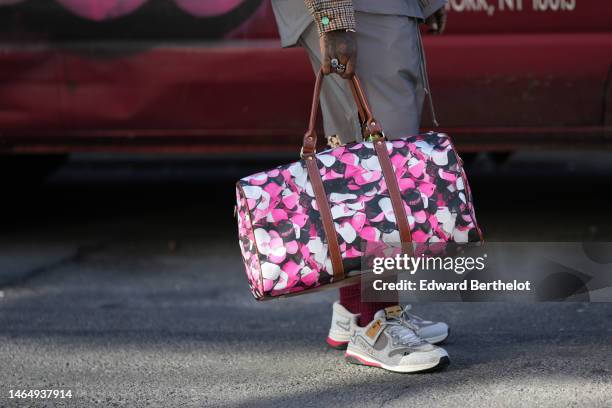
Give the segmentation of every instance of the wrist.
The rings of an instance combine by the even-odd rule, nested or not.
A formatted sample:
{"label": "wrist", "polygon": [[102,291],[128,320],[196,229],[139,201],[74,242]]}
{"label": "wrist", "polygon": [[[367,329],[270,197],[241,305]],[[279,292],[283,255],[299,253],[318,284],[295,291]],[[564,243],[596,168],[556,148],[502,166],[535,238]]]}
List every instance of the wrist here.
{"label": "wrist", "polygon": [[354,33],[357,31],[354,29],[339,29],[337,30],[333,30],[320,33],[320,36],[323,37],[327,35],[341,34],[350,33]]}

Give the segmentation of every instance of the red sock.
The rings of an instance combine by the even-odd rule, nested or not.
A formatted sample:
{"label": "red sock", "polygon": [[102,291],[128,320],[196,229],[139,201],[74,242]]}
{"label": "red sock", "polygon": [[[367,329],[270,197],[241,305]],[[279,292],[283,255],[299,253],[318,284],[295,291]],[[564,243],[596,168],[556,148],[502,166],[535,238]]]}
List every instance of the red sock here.
{"label": "red sock", "polygon": [[340,304],[346,308],[350,312],[354,314],[360,313],[361,295],[361,285],[358,283],[356,284],[339,288],[339,300]]}
{"label": "red sock", "polygon": [[364,327],[372,321],[376,312],[382,309],[390,306],[394,306],[398,304],[398,302],[361,302],[360,305],[360,311],[359,326]]}
{"label": "red sock", "polygon": [[370,323],[373,319],[375,313],[379,310],[390,306],[394,306],[398,304],[398,302],[361,302],[361,286],[360,283],[343,287],[339,289],[340,297],[340,304],[346,308],[350,312],[354,314],[360,314],[359,325],[363,327]]}

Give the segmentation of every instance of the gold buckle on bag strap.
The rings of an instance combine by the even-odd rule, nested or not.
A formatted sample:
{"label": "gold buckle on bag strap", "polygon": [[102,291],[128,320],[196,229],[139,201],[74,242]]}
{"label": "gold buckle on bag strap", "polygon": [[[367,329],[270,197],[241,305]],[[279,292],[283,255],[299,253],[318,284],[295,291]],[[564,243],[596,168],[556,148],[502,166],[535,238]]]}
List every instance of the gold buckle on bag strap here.
{"label": "gold buckle on bag strap", "polygon": [[316,151],[312,152],[314,153],[306,154],[304,153],[304,149],[303,146],[300,150],[300,152],[299,157],[304,160],[312,160],[316,153]]}
{"label": "gold buckle on bag strap", "polygon": [[387,140],[383,132],[380,133],[371,134],[365,138],[365,141],[370,142],[374,142]]}

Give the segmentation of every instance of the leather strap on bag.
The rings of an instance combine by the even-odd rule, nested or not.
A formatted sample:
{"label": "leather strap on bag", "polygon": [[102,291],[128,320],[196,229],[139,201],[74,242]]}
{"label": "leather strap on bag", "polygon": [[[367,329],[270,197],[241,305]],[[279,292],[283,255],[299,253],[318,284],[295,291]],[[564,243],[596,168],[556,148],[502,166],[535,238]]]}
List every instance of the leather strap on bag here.
{"label": "leather strap on bag", "polygon": [[[401,196],[401,192],[393,166],[389,156],[384,135],[381,130],[381,125],[373,117],[364,92],[357,77],[354,77],[350,85],[353,95],[358,102],[358,112],[362,126],[364,137],[374,138],[373,145],[378,157],[384,179],[388,190],[400,236],[400,238],[404,252],[412,252],[412,246],[409,245],[412,241],[409,224],[407,220],[407,216]],[[379,133],[375,132],[379,129]]]}
{"label": "leather strap on bag", "polygon": [[399,232],[401,242],[405,252],[410,253],[412,248],[410,244],[412,240],[408,221],[396,176],[388,152],[386,142],[383,140],[374,141],[374,147],[380,162],[382,172],[389,194]]}
{"label": "leather strap on bag", "polygon": [[[316,157],[317,135],[315,131],[323,73],[319,71],[316,78],[308,129],[304,136],[300,155],[305,161],[309,179],[311,183],[325,232],[333,270],[333,280],[337,281],[345,278],[340,248],[331,211],[324,188]],[[374,118],[358,78],[354,75],[350,82],[350,88],[356,103],[363,131],[364,137],[374,142],[374,147],[380,162],[382,172],[389,194],[395,217],[404,253],[412,251],[410,229],[393,166],[388,153],[384,134],[380,125]]]}
{"label": "leather strap on bag", "polygon": [[300,155],[304,159],[306,166],[309,179],[311,183],[327,240],[329,255],[331,260],[333,272],[333,281],[343,280],[345,276],[341,252],[331,211],[324,188],[323,183],[315,155],[316,149],[317,137],[315,129],[319,102],[319,98],[323,75],[320,71],[316,79],[313,99],[311,109],[311,113],[308,130],[304,136],[303,143]]}
{"label": "leather strap on bag", "polygon": [[344,279],[345,275],[340,248],[331,212],[317,163],[316,155],[308,155],[305,160],[309,179],[313,188],[314,195],[323,225],[327,240],[328,248],[333,270],[333,280],[338,281]]}
{"label": "leather strap on bag", "polygon": [[384,133],[380,124],[374,118],[366,98],[362,87],[358,79],[355,75],[349,84],[352,93],[357,105],[358,114],[364,140],[369,141],[373,138],[375,139],[384,138]]}
{"label": "leather strap on bag", "polygon": [[[320,92],[322,84],[323,74],[320,70],[316,77],[314,93],[311,108],[311,112],[309,122],[309,126],[303,138],[301,156],[304,157],[315,153],[317,142],[316,125],[319,103]],[[367,101],[363,104],[361,100],[365,100],[365,95],[357,77],[354,75],[350,81],[351,88],[357,106],[360,114],[364,116],[365,120],[362,124],[368,131],[372,135],[383,135],[382,129],[373,117]]]}

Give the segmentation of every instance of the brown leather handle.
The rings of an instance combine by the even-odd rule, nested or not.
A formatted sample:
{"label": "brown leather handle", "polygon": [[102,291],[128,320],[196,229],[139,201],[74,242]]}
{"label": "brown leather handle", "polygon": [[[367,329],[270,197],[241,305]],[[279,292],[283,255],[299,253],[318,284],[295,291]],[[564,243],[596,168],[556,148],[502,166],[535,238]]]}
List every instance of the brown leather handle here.
{"label": "brown leather handle", "polygon": [[350,82],[350,86],[353,96],[357,103],[358,115],[362,132],[362,135],[364,139],[371,135],[380,135],[384,137],[383,131],[379,123],[374,119],[364,92],[357,77],[355,76],[353,81]]}
{"label": "brown leather handle", "polygon": [[[370,135],[383,135],[382,127],[374,118],[360,82],[355,74],[350,81],[350,88],[356,103],[362,127],[364,128],[364,135],[366,132]],[[315,84],[308,129],[304,136],[302,145],[301,156],[306,157],[312,155],[316,152],[317,136],[315,128],[318,111],[320,95],[323,77],[323,73],[321,69],[317,74]]]}

